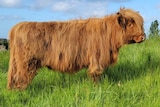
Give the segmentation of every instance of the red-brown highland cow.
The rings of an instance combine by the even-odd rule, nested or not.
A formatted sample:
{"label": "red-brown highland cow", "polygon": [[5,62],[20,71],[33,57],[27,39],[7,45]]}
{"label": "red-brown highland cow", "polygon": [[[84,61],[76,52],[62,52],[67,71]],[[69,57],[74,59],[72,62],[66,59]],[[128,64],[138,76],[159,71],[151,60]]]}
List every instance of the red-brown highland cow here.
{"label": "red-brown highland cow", "polygon": [[139,13],[134,11],[130,9],[121,8],[119,12],[102,18],[91,18],[84,20],[74,20],[63,22],[22,22],[16,25],[11,29],[10,34],[10,58],[8,76],[8,83],[7,85],[8,89],[25,89],[32,80],[37,73],[37,69],[43,66],[45,66],[51,69],[60,71],[65,72],[73,73],[85,67],[88,68],[88,74],[92,77],[94,81],[97,81],[98,77],[102,74],[104,69],[108,67],[111,64],[115,63],[117,60],[119,49],[122,45],[126,44],[135,43],[139,43],[145,40],[145,36],[143,26],[143,19]]}

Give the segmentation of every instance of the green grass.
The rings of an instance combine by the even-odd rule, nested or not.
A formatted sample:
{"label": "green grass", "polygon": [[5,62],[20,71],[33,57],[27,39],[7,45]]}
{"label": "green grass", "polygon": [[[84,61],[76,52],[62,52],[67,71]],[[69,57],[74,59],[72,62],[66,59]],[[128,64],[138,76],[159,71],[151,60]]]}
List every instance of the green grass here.
{"label": "green grass", "polygon": [[8,62],[9,58],[9,52],[0,52],[0,107],[160,107],[160,37],[155,37],[140,44],[126,45],[120,49],[119,59],[117,63],[113,65],[106,69],[104,74],[102,75],[101,82],[96,85],[94,85],[89,77],[87,77],[86,69],[84,69],[74,75],[64,74],[57,72],[53,72],[47,68],[43,68],[39,70],[39,74],[35,77],[31,84],[26,90],[22,91],[18,91],[14,90],[10,91],[6,89],[7,79]]}

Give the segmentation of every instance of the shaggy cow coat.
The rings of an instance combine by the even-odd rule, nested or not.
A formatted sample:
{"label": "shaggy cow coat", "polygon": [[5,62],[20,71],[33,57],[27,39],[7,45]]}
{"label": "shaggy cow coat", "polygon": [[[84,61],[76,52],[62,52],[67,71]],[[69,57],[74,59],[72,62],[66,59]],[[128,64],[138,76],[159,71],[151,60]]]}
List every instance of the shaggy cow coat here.
{"label": "shaggy cow coat", "polygon": [[69,72],[73,73],[85,67],[88,68],[88,74],[92,77],[94,81],[97,81],[98,77],[102,74],[104,69],[108,67],[111,64],[115,63],[117,60],[119,48],[125,44],[142,42],[145,38],[143,26],[143,19],[139,13],[132,10],[128,9],[121,8],[119,12],[102,18],[91,18],[84,20],[74,20],[63,22],[22,22],[16,25],[11,29],[9,38],[10,40],[10,58],[8,74],[8,83],[7,87],[10,89],[25,89],[37,73],[37,69],[43,66],[46,66],[51,69],[56,70],[63,72]]}

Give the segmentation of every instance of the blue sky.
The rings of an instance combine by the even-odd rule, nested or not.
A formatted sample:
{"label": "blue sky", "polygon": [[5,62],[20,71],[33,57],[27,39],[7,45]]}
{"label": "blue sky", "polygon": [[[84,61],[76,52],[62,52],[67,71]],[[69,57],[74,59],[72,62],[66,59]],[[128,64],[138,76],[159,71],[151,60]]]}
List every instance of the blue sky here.
{"label": "blue sky", "polygon": [[11,28],[16,24],[19,22],[26,21],[59,21],[77,19],[81,18],[96,17],[103,17],[104,15],[108,15],[112,13],[114,13],[118,11],[120,7],[130,8],[136,11],[139,11],[142,16],[143,16],[144,20],[144,24],[145,32],[147,33],[149,32],[149,28],[152,21],[157,20],[160,22],[160,0],[0,0],[0,38],[8,38],[8,33]]}

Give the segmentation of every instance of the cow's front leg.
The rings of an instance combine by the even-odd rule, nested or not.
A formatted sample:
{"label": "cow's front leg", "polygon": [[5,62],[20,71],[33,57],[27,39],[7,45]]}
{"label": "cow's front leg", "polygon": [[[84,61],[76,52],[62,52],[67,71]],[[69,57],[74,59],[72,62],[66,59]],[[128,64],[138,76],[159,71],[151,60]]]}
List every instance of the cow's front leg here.
{"label": "cow's front leg", "polygon": [[98,81],[100,77],[103,72],[103,68],[99,65],[97,60],[95,60],[97,59],[93,57],[90,59],[90,63],[88,71],[89,76],[91,77],[94,82],[97,82]]}

